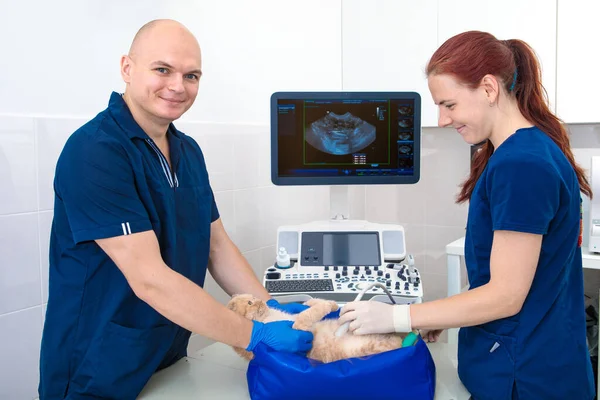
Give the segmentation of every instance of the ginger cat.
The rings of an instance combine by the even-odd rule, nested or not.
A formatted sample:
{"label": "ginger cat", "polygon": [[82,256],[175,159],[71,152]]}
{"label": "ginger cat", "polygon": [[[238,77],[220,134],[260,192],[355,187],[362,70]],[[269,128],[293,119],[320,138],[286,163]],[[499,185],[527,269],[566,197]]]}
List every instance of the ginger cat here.
{"label": "ginger cat", "polygon": [[[250,320],[256,320],[264,323],[285,320],[295,321],[293,327],[298,330],[311,331],[314,337],[312,349],[308,353],[306,357],[326,363],[354,357],[362,357],[400,348],[406,334],[386,334],[354,335],[348,332],[338,338],[334,335],[339,325],[336,319],[321,320],[325,315],[338,309],[338,305],[333,301],[318,299],[312,299],[304,303],[309,308],[298,314],[289,314],[279,310],[269,308],[265,302],[249,294],[241,295],[234,295],[228,304],[228,308]],[[235,351],[244,358],[248,360],[253,359],[253,354],[241,348],[234,347]]]}

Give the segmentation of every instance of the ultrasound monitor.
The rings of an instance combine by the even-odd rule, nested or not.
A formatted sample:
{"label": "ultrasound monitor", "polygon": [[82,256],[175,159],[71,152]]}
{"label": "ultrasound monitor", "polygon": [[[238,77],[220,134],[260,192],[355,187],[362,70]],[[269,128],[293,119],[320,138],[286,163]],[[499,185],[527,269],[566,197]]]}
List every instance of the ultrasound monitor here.
{"label": "ultrasound monitor", "polygon": [[271,177],[274,185],[352,185],[375,184],[412,184],[418,182],[420,175],[421,99],[417,92],[276,92],[271,97]]}

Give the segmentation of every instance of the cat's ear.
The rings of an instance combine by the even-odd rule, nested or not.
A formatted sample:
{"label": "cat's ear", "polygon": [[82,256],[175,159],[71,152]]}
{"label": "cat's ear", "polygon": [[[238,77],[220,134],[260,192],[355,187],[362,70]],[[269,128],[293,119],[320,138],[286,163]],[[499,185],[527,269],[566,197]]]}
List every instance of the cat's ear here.
{"label": "cat's ear", "polygon": [[233,295],[231,300],[227,303],[227,308],[233,311],[236,311],[237,309],[237,307],[238,299],[236,299],[234,298],[238,295]]}

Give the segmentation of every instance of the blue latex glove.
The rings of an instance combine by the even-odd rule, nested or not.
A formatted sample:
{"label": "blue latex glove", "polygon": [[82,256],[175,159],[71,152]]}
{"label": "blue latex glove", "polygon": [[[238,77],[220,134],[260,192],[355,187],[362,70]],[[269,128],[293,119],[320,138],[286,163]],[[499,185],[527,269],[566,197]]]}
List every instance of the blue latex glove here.
{"label": "blue latex glove", "polygon": [[246,350],[251,352],[259,343],[263,343],[273,349],[278,351],[282,351],[294,353],[306,353],[312,348],[313,334],[309,332],[292,329],[293,321],[279,321],[267,323],[263,323],[258,321],[253,321],[253,327],[250,342]]}
{"label": "blue latex glove", "polygon": [[275,309],[291,314],[296,314],[301,312],[309,308],[309,307],[303,304],[297,303],[292,302],[292,303],[281,304],[275,299],[271,297],[266,303],[268,307]]}
{"label": "blue latex glove", "polygon": [[338,319],[340,316],[341,307],[339,310],[333,311],[326,315],[323,319]]}

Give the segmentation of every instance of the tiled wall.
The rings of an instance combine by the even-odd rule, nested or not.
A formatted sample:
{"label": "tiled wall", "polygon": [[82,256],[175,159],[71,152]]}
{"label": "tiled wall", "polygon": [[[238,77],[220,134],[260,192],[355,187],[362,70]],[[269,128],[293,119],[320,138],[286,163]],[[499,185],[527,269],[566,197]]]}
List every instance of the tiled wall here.
{"label": "tiled wall", "polygon": [[[47,296],[48,272],[48,245],[53,203],[52,179],[56,160],[69,134],[86,120],[0,116],[0,268],[0,399],[34,399],[37,394],[39,346]],[[280,225],[295,224],[329,217],[329,187],[274,187],[270,181],[269,131],[267,126],[181,122],[176,126],[197,140],[204,151],[213,188],[225,227],[259,276],[273,262],[276,229]],[[468,174],[469,148],[452,129],[423,129],[422,146],[422,178],[418,184],[403,186],[365,186],[351,187],[351,217],[377,222],[402,224],[406,230],[408,251],[412,253],[423,276],[425,300],[440,298],[446,294],[445,245],[463,235],[467,208],[453,203],[458,183]],[[587,168],[590,155],[599,155],[600,126],[574,127],[573,144],[579,161]],[[220,301],[225,302],[227,297],[209,277],[205,288]],[[192,352],[209,342],[195,334],[190,345]]]}

